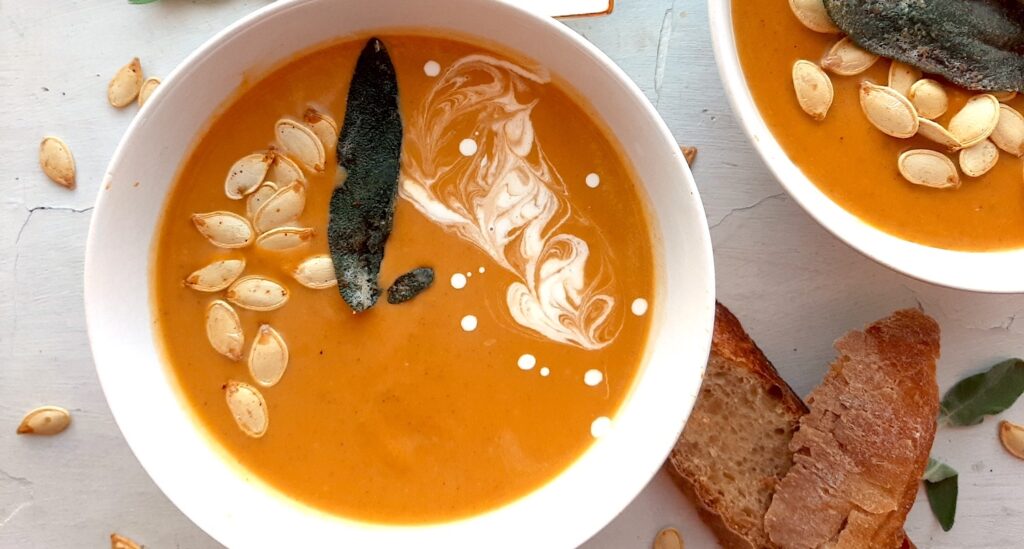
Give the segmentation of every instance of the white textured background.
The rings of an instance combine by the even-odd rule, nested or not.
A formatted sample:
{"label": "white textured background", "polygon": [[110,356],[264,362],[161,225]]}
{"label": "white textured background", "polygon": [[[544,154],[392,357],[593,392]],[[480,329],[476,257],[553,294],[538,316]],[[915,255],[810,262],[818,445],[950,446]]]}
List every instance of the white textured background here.
{"label": "white textured background", "polygon": [[[124,532],[152,549],[217,547],[166,500],[138,465],[113,422],[95,376],[86,337],[81,294],[84,245],[92,205],[103,170],[136,108],[116,110],[106,105],[105,88],[112,73],[133,56],[140,56],[147,75],[166,75],[186,54],[233,20],[267,3],[263,0],[167,0],[135,7],[122,0],[0,0],[0,413],[0,548],[106,548],[110,531]],[[702,0],[621,0],[613,16],[568,23],[608,53],[647,93],[680,141],[700,148],[695,172],[713,232],[720,299],[730,306],[787,380],[803,395],[818,383],[833,355],[832,340],[899,307],[921,304],[943,327],[943,355],[939,370],[940,389],[1002,358],[1024,354],[1023,325],[1014,322],[1024,309],[1024,297],[976,295],[929,286],[885,269],[833,239],[784,194],[747,142],[729,110],[716,73]],[[1024,546],[1024,464],[1007,456],[997,443],[996,422],[990,419],[978,427],[940,430],[934,452],[960,471],[961,496],[955,529],[944,534],[931,516],[922,493],[906,527],[921,548],[1004,548]],[[659,528],[671,525],[681,529],[690,548],[713,546],[712,538],[663,473],[622,515],[585,546],[589,549],[647,548]],[[71,192],[47,181],[37,166],[37,145],[46,133],[61,136],[75,152],[80,188]],[[59,437],[17,437],[14,429],[25,411],[43,404],[59,404],[73,410],[74,426]],[[1005,415],[1024,422],[1023,404]]]}

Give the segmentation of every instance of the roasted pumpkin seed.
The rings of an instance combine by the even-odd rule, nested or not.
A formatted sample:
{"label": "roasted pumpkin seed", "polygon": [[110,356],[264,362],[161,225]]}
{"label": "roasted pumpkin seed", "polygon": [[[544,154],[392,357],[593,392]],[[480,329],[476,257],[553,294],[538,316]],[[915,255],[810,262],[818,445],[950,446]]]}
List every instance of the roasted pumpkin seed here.
{"label": "roasted pumpkin seed", "polygon": [[999,426],[999,434],[1000,440],[1005,450],[1013,456],[1019,459],[1024,459],[1024,426],[1019,425],[1003,419]]}
{"label": "roasted pumpkin seed", "polygon": [[954,152],[961,149],[960,143],[947,129],[936,122],[923,118],[919,118],[919,124],[918,135],[926,138],[936,143],[944,146],[948,152]]}
{"label": "roasted pumpkin seed", "polygon": [[828,33],[832,34],[841,32],[839,28],[833,23],[826,10],[822,0],[790,0],[789,3],[792,11],[804,26],[811,30],[821,33]]}
{"label": "roasted pumpkin seed", "polygon": [[112,533],[110,537],[111,541],[111,549],[142,549],[142,546],[127,537],[114,533]]}
{"label": "roasted pumpkin seed", "polygon": [[253,226],[261,233],[273,228],[295,221],[301,214],[305,205],[306,194],[304,184],[296,182],[279,189],[258,207],[253,217]]}
{"label": "roasted pumpkin seed", "polygon": [[999,118],[998,122],[990,137],[996,146],[1005,151],[1018,157],[1024,156],[1024,115],[1010,106],[1004,104],[1000,105]]}
{"label": "roasted pumpkin seed", "polygon": [[252,438],[261,438],[265,433],[269,423],[269,415],[265,400],[259,391],[253,386],[232,380],[227,382],[225,389],[225,397],[229,410],[241,431]]}
{"label": "roasted pumpkin seed", "polygon": [[120,68],[108,84],[108,100],[111,105],[118,108],[122,108],[132,103],[138,95],[142,87],[143,79],[143,73],[139,59],[136,57],[131,60],[131,62]]}
{"label": "roasted pumpkin seed", "polygon": [[325,150],[325,153],[335,150],[339,136],[339,129],[337,123],[329,116],[314,109],[310,108],[304,112],[303,120],[321,142]]}
{"label": "roasted pumpkin seed", "polygon": [[289,295],[288,289],[275,281],[261,276],[248,276],[235,281],[228,289],[226,293],[227,300],[243,308],[258,311],[271,311],[279,308],[287,302]]}
{"label": "roasted pumpkin seed", "polygon": [[222,300],[215,300],[208,305],[205,317],[207,338],[214,350],[232,360],[236,361],[241,358],[244,344],[244,334],[238,314],[231,305]]}
{"label": "roasted pumpkin seed", "polygon": [[658,533],[653,544],[653,549],[684,549],[684,543],[681,534],[674,528],[665,528]]}
{"label": "roasted pumpkin seed", "polygon": [[860,103],[863,111],[871,123],[882,132],[897,138],[909,138],[916,134],[919,128],[919,121],[915,108],[908,99],[892,88],[873,84],[869,82],[862,82],[860,90]]}
{"label": "roasted pumpkin seed", "polygon": [[76,168],[74,159],[68,146],[60,138],[49,136],[43,139],[40,145],[39,158],[40,165],[45,174],[53,181],[69,189],[74,189],[76,184]]}
{"label": "roasted pumpkin seed", "polygon": [[985,174],[995,166],[999,158],[999,149],[988,139],[986,139],[970,147],[965,148],[960,151],[959,158],[960,167],[964,174],[971,177],[979,177]]}
{"label": "roasted pumpkin seed", "polygon": [[326,156],[323,144],[317,137],[310,128],[299,122],[286,118],[278,121],[275,126],[275,133],[277,142],[281,149],[293,159],[308,170],[315,172],[324,172],[326,161]]}
{"label": "roasted pumpkin seed", "polygon": [[293,227],[278,227],[269,230],[258,237],[256,241],[256,246],[263,249],[274,251],[280,251],[292,249],[307,243],[312,239],[314,232],[313,228]]}
{"label": "roasted pumpkin seed", "polygon": [[191,273],[185,280],[185,285],[198,291],[205,292],[217,292],[226,288],[240,276],[246,264],[244,259],[227,259],[214,262]]}
{"label": "roasted pumpkin seed", "polygon": [[1017,95],[1017,91],[1001,91],[997,92],[989,92],[1002,103],[1005,103],[1014,99]]}
{"label": "roasted pumpkin seed", "polygon": [[878,60],[878,56],[859,47],[846,36],[837,42],[826,54],[822,60],[821,68],[838,75],[849,76],[859,74],[867,70]]}
{"label": "roasted pumpkin seed", "polygon": [[138,96],[138,103],[140,107],[144,105],[152,94],[161,83],[161,79],[152,77],[147,79],[142,84]]}
{"label": "roasted pumpkin seed", "polygon": [[216,246],[224,248],[239,248],[247,246],[252,242],[254,235],[253,227],[247,219],[231,212],[220,211],[205,213],[193,214],[192,220],[198,231]]}
{"label": "roasted pumpkin seed", "polygon": [[898,168],[902,176],[910,182],[919,185],[942,189],[949,188],[958,188],[960,184],[959,174],[955,165],[948,157],[935,151],[924,149],[907,150],[898,157]]}
{"label": "roasted pumpkin seed", "polygon": [[324,254],[310,257],[300,263],[293,273],[294,278],[301,284],[306,287],[313,289],[322,289],[332,287],[337,285],[337,281],[333,263],[329,255]]}
{"label": "roasted pumpkin seed", "polygon": [[252,344],[248,361],[249,371],[255,381],[262,386],[270,387],[276,384],[282,377],[288,364],[289,358],[288,348],[284,340],[276,330],[267,324],[262,324]]}
{"label": "roasted pumpkin seed", "polygon": [[274,158],[271,153],[254,153],[242,157],[231,166],[225,180],[225,193],[227,197],[236,200],[255,191],[264,180]]}
{"label": "roasted pumpkin seed", "polygon": [[889,67],[888,77],[888,86],[902,95],[907,96],[913,84],[922,78],[922,74],[920,70],[912,66],[902,62],[893,60]]}
{"label": "roasted pumpkin seed", "polygon": [[17,434],[46,435],[55,435],[65,430],[71,424],[71,416],[68,410],[61,407],[53,406],[44,406],[35,409],[26,414],[17,429]]}
{"label": "roasted pumpkin seed", "polygon": [[246,203],[246,214],[248,218],[252,219],[259,207],[277,191],[279,187],[272,181],[263,181],[255,191],[248,195]]}
{"label": "roasted pumpkin seed", "polygon": [[969,147],[989,137],[995,129],[1000,117],[1000,105],[997,99],[989,94],[980,94],[972,97],[957,114],[952,117],[948,125],[948,129],[961,143],[965,147]]}
{"label": "roasted pumpkin seed", "polygon": [[826,73],[814,63],[804,60],[797,60],[792,67],[792,78],[797,99],[800,106],[806,113],[816,120],[821,121],[825,118],[833,100],[834,92],[831,81]]}
{"label": "roasted pumpkin seed", "polygon": [[916,109],[919,117],[933,120],[941,116],[945,113],[948,108],[948,96],[942,85],[936,81],[931,79],[920,79],[912,85],[907,96]]}
{"label": "roasted pumpkin seed", "polygon": [[271,153],[273,157],[273,161],[266,176],[266,180],[275,182],[286,185],[296,181],[301,182],[305,182],[305,177],[300,167],[291,159],[281,152],[272,149]]}

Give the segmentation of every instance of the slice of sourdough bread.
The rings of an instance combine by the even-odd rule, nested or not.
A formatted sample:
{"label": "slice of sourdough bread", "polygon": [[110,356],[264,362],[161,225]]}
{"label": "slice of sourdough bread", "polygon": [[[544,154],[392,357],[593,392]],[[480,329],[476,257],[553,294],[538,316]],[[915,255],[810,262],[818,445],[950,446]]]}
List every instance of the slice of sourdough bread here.
{"label": "slice of sourdough bread", "polygon": [[702,387],[685,429],[670,457],[667,465],[683,490],[696,505],[703,518],[726,548],[758,549],[771,546],[763,521],[777,483],[789,469],[792,463],[789,445],[800,418],[808,411],[802,401],[784,381],[727,308],[717,303],[712,348]]}
{"label": "slice of sourdough bread", "polygon": [[934,438],[939,403],[935,369],[939,353],[939,327],[935,321],[916,309],[899,311],[868,326],[864,331],[852,331],[834,344],[839,354],[821,385],[806,399],[811,411],[803,417],[790,445],[794,463],[778,486],[763,522],[772,543],[784,549],[808,548],[893,549],[904,544],[903,522],[913,504]]}

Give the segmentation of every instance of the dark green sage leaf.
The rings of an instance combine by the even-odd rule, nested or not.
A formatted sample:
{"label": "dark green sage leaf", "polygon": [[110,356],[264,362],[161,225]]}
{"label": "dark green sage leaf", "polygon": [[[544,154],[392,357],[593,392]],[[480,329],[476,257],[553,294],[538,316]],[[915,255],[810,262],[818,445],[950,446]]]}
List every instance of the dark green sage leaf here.
{"label": "dark green sage leaf", "polygon": [[934,515],[939,522],[944,531],[949,531],[954,523],[956,511],[958,492],[958,473],[947,465],[930,458],[923,478],[930,507]]}
{"label": "dark green sage leaf", "polygon": [[986,415],[998,414],[1010,407],[1024,391],[1024,359],[1010,359],[997,364],[987,371],[965,378],[953,386],[943,397],[940,407],[939,421],[949,425],[962,426],[980,424]]}

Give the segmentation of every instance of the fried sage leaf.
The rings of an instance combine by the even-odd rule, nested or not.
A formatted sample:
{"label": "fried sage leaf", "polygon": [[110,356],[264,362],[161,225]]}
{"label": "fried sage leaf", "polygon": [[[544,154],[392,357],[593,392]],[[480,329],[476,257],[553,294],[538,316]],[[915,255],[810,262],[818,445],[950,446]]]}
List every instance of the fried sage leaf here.
{"label": "fried sage leaf", "polygon": [[1024,91],[1024,2],[1016,0],[837,0],[823,0],[831,20],[861,47],[873,53],[910,64],[928,73],[941,75],[960,86],[973,90]]}
{"label": "fried sage leaf", "polygon": [[347,173],[344,183],[334,189],[330,203],[328,233],[329,246],[341,296],[355,312],[364,311],[375,304],[381,293],[378,278],[386,242],[392,230],[398,179],[403,131],[398,102],[398,85],[394,67],[382,41],[374,38],[367,43],[358,60],[348,93],[347,108],[337,150],[339,169]]}
{"label": "fried sage leaf", "polygon": [[944,396],[941,402],[939,420],[947,425],[966,426],[981,423],[986,415],[998,414],[1010,407],[1024,392],[1024,359],[1010,359],[997,364],[987,371],[970,376],[955,384]]}
{"label": "fried sage leaf", "polygon": [[930,458],[922,479],[925,485],[926,492],[931,510],[942,527],[944,531],[949,531],[953,526],[956,510],[958,494],[958,473],[951,467],[934,459]]}
{"label": "fried sage leaf", "polygon": [[388,303],[393,304],[398,304],[403,303],[412,299],[430,287],[434,280],[434,272],[432,268],[426,267],[421,267],[399,276],[388,290]]}

